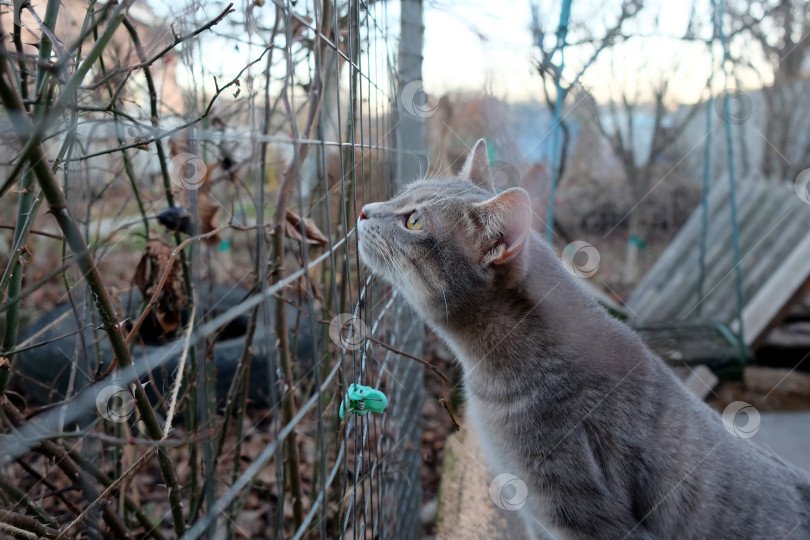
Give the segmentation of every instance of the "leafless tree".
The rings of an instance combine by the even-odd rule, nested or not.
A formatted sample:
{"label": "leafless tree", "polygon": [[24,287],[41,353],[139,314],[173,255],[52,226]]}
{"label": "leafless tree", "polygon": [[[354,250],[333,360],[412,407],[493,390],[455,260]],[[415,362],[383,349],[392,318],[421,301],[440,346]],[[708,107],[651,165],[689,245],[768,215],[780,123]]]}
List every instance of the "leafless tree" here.
{"label": "leafless tree", "polygon": [[[600,32],[586,24],[573,26],[574,37],[568,46],[572,48],[587,48],[586,60],[571,74],[562,72],[552,59],[558,50],[552,46],[540,23],[539,9],[534,5],[532,29],[539,56],[535,66],[542,77],[545,99],[550,110],[554,110],[554,88],[559,84],[565,100],[574,91],[590,107],[591,117],[599,132],[608,143],[622,166],[634,205],[627,217],[629,238],[624,279],[629,283],[637,280],[639,244],[644,235],[641,207],[655,180],[654,168],[657,160],[669,150],[699,110],[698,106],[692,107],[687,113],[676,118],[670,114],[671,82],[677,67],[660,72],[658,79],[634,84],[633,91],[619,75],[612,78],[619,85],[618,94],[604,107],[598,107],[595,99],[582,84],[582,80],[600,56],[609,53],[617,44],[644,37],[628,29],[629,23],[635,19],[644,6],[643,0],[623,0],[615,19]],[[642,135],[651,139],[648,149],[641,154],[639,140],[641,136],[634,127],[641,114],[652,117],[652,133]],[[559,123],[563,138],[557,178],[563,178],[569,146],[569,127],[564,119]],[[698,40],[693,31],[695,15],[693,8],[688,27],[682,38],[686,40]]]}
{"label": "leafless tree", "polygon": [[[597,128],[620,161],[634,205],[626,217],[628,224],[628,244],[624,277],[624,282],[633,283],[638,279],[638,258],[641,239],[645,237],[642,208],[650,192],[664,179],[655,174],[657,161],[669,151],[701,109],[700,104],[692,105],[686,114],[675,116],[669,106],[671,95],[671,81],[677,78],[679,67],[677,63],[670,69],[663,70],[658,78],[650,81],[647,88],[649,95],[642,91],[644,84],[637,84],[632,93],[625,84],[619,89],[619,97],[608,102],[607,107],[598,107],[592,96],[588,101],[593,112],[592,117]],[[641,114],[651,117],[652,125],[646,152],[639,143],[639,135],[635,127]]]}
{"label": "leafless tree", "polygon": [[762,135],[763,155],[760,170],[763,175],[783,179],[793,178],[797,173],[810,165],[810,138],[806,134],[809,117],[803,112],[807,109],[808,84],[805,69],[810,51],[810,3],[805,0],[752,0],[727,2],[726,9],[730,25],[729,33],[733,60],[737,67],[751,71],[760,79],[766,109],[766,118]]}
{"label": "leafless tree", "polygon": [[[532,23],[531,28],[538,57],[534,65],[542,79],[544,97],[549,110],[553,113],[555,109],[556,89],[558,83],[561,90],[563,103],[581,83],[582,78],[604,51],[629,37],[624,28],[625,24],[634,17],[643,6],[643,0],[623,0],[614,22],[607,25],[600,35],[596,36],[596,31],[583,25],[574,26],[574,39],[565,46],[569,48],[575,48],[587,51],[587,60],[565,80],[559,65],[554,63],[554,57],[559,51],[556,35],[559,28],[553,31],[543,23],[553,20],[557,14],[543,13],[537,3],[532,4]],[[558,124],[561,132],[560,158],[558,162],[557,178],[562,179],[566,164],[570,143],[570,130],[568,122],[563,117]]]}

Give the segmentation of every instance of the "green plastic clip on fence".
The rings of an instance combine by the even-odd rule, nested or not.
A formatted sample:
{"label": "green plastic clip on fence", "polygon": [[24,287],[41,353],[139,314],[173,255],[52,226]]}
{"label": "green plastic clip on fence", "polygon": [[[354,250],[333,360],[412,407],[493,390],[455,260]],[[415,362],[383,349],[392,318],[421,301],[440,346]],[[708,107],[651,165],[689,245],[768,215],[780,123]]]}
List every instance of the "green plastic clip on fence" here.
{"label": "green plastic clip on fence", "polygon": [[380,413],[384,411],[387,405],[387,397],[380,391],[369,387],[356,384],[351,384],[346,395],[344,398],[339,411],[340,418],[344,419],[345,409],[346,407],[351,414],[363,415],[369,412],[373,412]]}

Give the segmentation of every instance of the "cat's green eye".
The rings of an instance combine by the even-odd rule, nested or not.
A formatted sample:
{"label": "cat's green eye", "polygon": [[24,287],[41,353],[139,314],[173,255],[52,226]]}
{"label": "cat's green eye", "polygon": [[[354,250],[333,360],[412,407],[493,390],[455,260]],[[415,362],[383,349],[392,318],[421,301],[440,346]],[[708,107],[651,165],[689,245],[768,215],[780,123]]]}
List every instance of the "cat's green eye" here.
{"label": "cat's green eye", "polygon": [[418,231],[422,228],[424,224],[422,218],[414,211],[408,218],[406,223],[406,227],[410,230]]}

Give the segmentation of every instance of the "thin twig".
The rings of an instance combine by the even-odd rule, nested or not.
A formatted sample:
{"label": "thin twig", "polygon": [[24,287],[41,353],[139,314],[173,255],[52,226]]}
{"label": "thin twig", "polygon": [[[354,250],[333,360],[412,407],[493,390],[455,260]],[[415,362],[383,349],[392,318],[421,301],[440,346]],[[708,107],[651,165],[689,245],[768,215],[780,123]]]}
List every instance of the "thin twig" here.
{"label": "thin twig", "polygon": [[[277,198],[272,230],[272,264],[271,283],[277,283],[283,279],[284,251],[284,238],[286,227],[286,212],[293,195],[296,182],[300,174],[300,167],[308,153],[310,146],[305,144],[302,148],[299,142],[299,135],[289,95],[293,69],[290,49],[290,28],[287,28],[287,45],[284,50],[287,63],[287,75],[284,80],[283,99],[290,121],[293,137],[293,156],[284,171]],[[293,505],[293,521],[297,529],[303,521],[302,493],[297,436],[294,430],[285,441],[285,448],[287,456],[287,466]],[[275,328],[278,345],[280,367],[285,386],[291,389],[295,384],[293,376],[285,309],[281,302],[277,302],[275,308]],[[320,85],[320,59],[316,54],[315,63],[317,68],[314,72],[308,95],[309,111],[304,132],[304,138],[309,138],[311,130],[316,126],[323,96]],[[282,402],[282,417],[284,423],[289,423],[296,414],[294,396],[294,392],[285,392]]]}
{"label": "thin twig", "polygon": [[171,129],[158,132],[150,137],[142,138],[132,143],[105,150],[87,154],[79,157],[64,161],[79,161],[86,160],[103,155],[115,153],[125,149],[138,148],[142,147],[157,140],[166,138],[198,123],[203,119],[208,117],[218,97],[226,90],[239,82],[240,78],[247,67],[260,61],[264,55],[264,51],[257,59],[253,61],[240,71],[236,77],[222,87],[218,87],[217,90],[210,100],[204,112],[195,118],[176,127]]}
{"label": "thin twig", "polygon": [[453,413],[449,404],[449,400],[445,397],[441,397],[438,401],[443,407],[450,419],[451,420],[454,431],[459,431],[460,427]]}
{"label": "thin twig", "polygon": [[43,494],[41,498],[44,499],[50,496],[55,496],[75,515],[81,514],[81,508],[71,500],[64,496],[64,493],[59,491],[59,488],[48,478],[35,469],[24,459],[18,458],[16,461],[22,468],[25,471],[38,481],[36,483],[41,483],[47,487],[51,492]]}
{"label": "thin twig", "polygon": [[15,355],[19,353],[37,348],[57,342],[92,328],[92,324],[86,324],[75,330],[47,340],[33,344],[19,347],[3,352],[4,355]]}
{"label": "thin twig", "polygon": [[124,472],[117,478],[82,511],[82,513],[78,516],[69,524],[62,531],[56,538],[56,540],[61,540],[65,539],[70,531],[84,522],[90,512],[94,511],[99,505],[103,504],[111,497],[121,484],[138,471],[153,455],[156,451],[157,447],[149,449]]}
{"label": "thin twig", "polygon": [[[193,242],[212,237],[229,228],[229,224],[219,227],[207,233],[188,238],[175,247],[172,251],[162,275],[149,301],[133,327],[125,339],[125,343],[129,345],[137,334],[141,326],[146,318],[158,301],[158,298],[171,272],[170,271],[174,261],[184,248]],[[110,374],[114,368],[115,360],[107,370],[105,376]]]}
{"label": "thin twig", "polygon": [[[28,234],[32,234],[52,238],[58,240],[62,240],[65,238],[59,235],[42,231],[31,229]],[[14,230],[15,228],[14,226],[4,225],[0,225],[0,229]]]}
{"label": "thin twig", "polygon": [[[117,362],[127,367],[132,367],[132,359],[124,339],[107,291],[93,257],[76,223],[70,214],[66,200],[51,169],[48,165],[41,145],[37,144],[34,148],[31,165],[51,210],[70,247],[76,255],[76,260],[95,301],[97,310],[115,358]],[[19,94],[7,83],[12,79],[9,75],[3,42],[5,34],[0,27],[0,98],[5,106],[19,138],[24,144],[31,138],[41,138],[42,134],[35,130],[28,119]],[[168,489],[176,533],[180,536],[186,531],[179,488],[172,463],[164,449],[158,449],[158,456],[162,475]],[[141,383],[137,379],[134,383],[136,404],[147,432],[151,438],[158,439],[162,436],[162,430]],[[120,20],[113,15],[103,35],[109,35]],[[75,92],[75,88],[70,89],[68,85],[62,92]],[[129,3],[125,1],[117,7],[124,9]],[[102,42],[101,37],[96,45]]]}
{"label": "thin twig", "polygon": [[10,538],[17,538],[25,540],[37,540],[38,536],[36,532],[30,532],[20,528],[0,522],[0,531],[6,535]]}
{"label": "thin twig", "polygon": [[[14,244],[15,252],[7,268],[8,272],[15,268],[20,254],[19,249],[27,240],[27,232],[31,227],[41,199],[34,200],[35,177],[30,168],[23,170],[17,217],[17,228],[14,232]],[[15,345],[20,319],[20,304],[16,303],[11,305],[6,311],[4,332],[1,346],[5,349],[10,349]],[[1,24],[0,27],[0,77],[4,71],[9,85],[16,79],[12,76],[13,67],[5,61],[9,51],[4,47],[7,35]],[[51,29],[55,29],[61,0],[48,0],[43,25]],[[17,297],[21,289],[24,271],[20,268],[8,277],[8,296]],[[39,95],[43,89],[49,73],[40,65],[37,70],[35,82],[35,95]],[[44,62],[50,57],[52,50],[52,43],[44,37],[39,42],[38,58]],[[0,370],[0,397],[5,392],[10,370]],[[27,116],[27,109],[22,105],[20,96],[16,114]],[[40,104],[34,108],[35,117],[41,117],[46,109]],[[11,113],[11,108],[7,107],[7,113]],[[4,285],[2,291],[6,290]]]}
{"label": "thin twig", "polygon": [[175,35],[174,41],[152,57],[146,60],[145,56],[139,58],[141,63],[116,70],[111,70],[107,76],[96,82],[91,85],[86,86],[87,89],[94,89],[99,87],[106,83],[109,79],[122,72],[131,72],[143,68],[148,68],[158,60],[164,56],[181,43],[198,35],[204,31],[216,25],[220,22],[229,14],[235,11],[233,8],[233,3],[230,3],[217,17],[190,33],[183,36],[179,36]]}
{"label": "thin twig", "polygon": [[[398,349],[376,338],[366,335],[364,338],[396,354],[415,361],[426,367],[435,374],[443,385],[448,386],[452,383],[444,373],[424,359],[405,352]],[[275,298],[294,307],[307,317],[311,315],[298,304],[291,300],[276,293]],[[321,325],[330,326],[331,322],[323,319],[316,319],[314,320]]]}
{"label": "thin twig", "polygon": [[[40,441],[36,447],[37,451],[52,459],[57,466],[70,478],[76,482],[86,500],[91,501],[95,500],[99,493],[96,486],[91,480],[90,476],[71,459],[62,447],[52,441]],[[18,428],[26,422],[25,418],[9,400],[6,396],[0,396],[0,405],[4,420],[8,421],[9,427]],[[104,506],[102,513],[105,521],[115,535],[120,538],[129,538],[129,532],[121,521],[117,514],[108,506]]]}
{"label": "thin twig", "polygon": [[[20,504],[29,512],[34,514],[39,521],[43,524],[51,527],[58,528],[58,524],[54,519],[50,517],[46,511],[42,509],[40,505],[30,499],[27,494],[7,480],[4,475],[0,475],[0,488],[10,496],[14,503]],[[0,513],[0,520],[2,520],[2,516]]]}
{"label": "thin twig", "polygon": [[[153,520],[148,517],[139,506],[135,503],[133,499],[125,495],[124,498],[124,506],[127,511],[132,512],[139,523],[146,531],[146,535],[150,536],[155,540],[165,540],[165,538],[156,525]],[[108,476],[94,465],[92,462],[87,460],[79,453],[74,450],[67,450],[69,456],[89,474],[105,487],[113,484],[113,479]],[[166,442],[158,441],[150,441],[153,446],[169,446]]]}
{"label": "thin twig", "polygon": [[29,516],[8,510],[0,510],[0,522],[35,534],[35,538],[54,538],[59,534],[59,530],[51,526],[44,525],[33,518]]}
{"label": "thin twig", "polygon": [[445,375],[434,366],[425,360],[395,348],[376,338],[370,336],[366,336],[366,339],[396,354],[415,361],[430,369],[439,379],[444,385],[449,385],[450,381],[446,375]]}

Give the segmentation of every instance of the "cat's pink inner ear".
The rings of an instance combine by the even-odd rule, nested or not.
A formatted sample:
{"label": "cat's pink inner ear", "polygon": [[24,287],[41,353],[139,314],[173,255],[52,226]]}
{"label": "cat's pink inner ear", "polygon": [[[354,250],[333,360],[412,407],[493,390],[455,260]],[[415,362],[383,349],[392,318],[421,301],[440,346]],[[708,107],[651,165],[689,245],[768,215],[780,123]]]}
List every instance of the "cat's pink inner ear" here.
{"label": "cat's pink inner ear", "polygon": [[484,202],[478,204],[486,229],[486,235],[497,242],[489,252],[488,262],[495,264],[504,264],[511,261],[520,254],[528,238],[532,222],[532,211],[529,197],[527,192],[520,188],[512,188]]}

